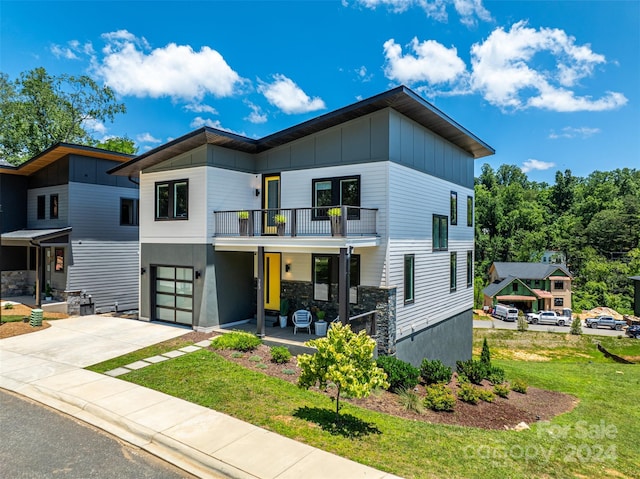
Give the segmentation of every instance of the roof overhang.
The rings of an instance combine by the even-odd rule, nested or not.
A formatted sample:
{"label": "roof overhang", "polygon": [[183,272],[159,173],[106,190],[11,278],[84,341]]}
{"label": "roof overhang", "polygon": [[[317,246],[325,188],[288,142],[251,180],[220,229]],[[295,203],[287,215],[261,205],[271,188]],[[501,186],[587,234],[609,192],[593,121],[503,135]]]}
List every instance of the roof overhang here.
{"label": "roof overhang", "polygon": [[256,252],[258,247],[264,247],[265,252],[311,253],[321,251],[327,253],[335,253],[339,252],[340,248],[356,248],[375,247],[380,245],[380,238],[376,236],[348,238],[340,237],[329,237],[325,238],[309,237],[311,238],[272,236],[274,237],[263,236],[259,237],[228,237],[214,238],[213,243],[215,251],[247,251]]}
{"label": "roof overhang", "polygon": [[570,277],[566,276],[549,276],[548,279],[556,281],[554,280],[562,281],[571,279]]}
{"label": "roof overhang", "polygon": [[498,300],[503,301],[521,301],[530,302],[535,301],[538,299],[535,297],[520,295],[501,295],[496,297]]}
{"label": "roof overhang", "polygon": [[18,166],[8,166],[0,165],[0,173],[25,176],[29,176],[45,167],[66,156],[72,154],[116,161],[122,163],[127,162],[135,156],[101,149],[88,146],[63,143],[58,143]]}
{"label": "roof overhang", "polygon": [[30,229],[18,230],[2,234],[1,242],[3,246],[52,246],[55,244],[68,244],[68,236],[72,230],[71,226],[57,229]]}
{"label": "roof overhang", "polygon": [[538,289],[533,289],[533,292],[540,298],[553,298],[553,296],[550,292]]}
{"label": "roof overhang", "polygon": [[210,127],[203,127],[143,154],[124,164],[111,169],[108,173],[123,176],[139,176],[140,172],[147,168],[203,145],[211,144],[249,153],[259,153],[380,110],[391,108],[413,120],[444,138],[468,153],[475,159],[493,155],[495,150],[417,94],[403,85],[396,88],[291,127],[258,140],[252,139]]}

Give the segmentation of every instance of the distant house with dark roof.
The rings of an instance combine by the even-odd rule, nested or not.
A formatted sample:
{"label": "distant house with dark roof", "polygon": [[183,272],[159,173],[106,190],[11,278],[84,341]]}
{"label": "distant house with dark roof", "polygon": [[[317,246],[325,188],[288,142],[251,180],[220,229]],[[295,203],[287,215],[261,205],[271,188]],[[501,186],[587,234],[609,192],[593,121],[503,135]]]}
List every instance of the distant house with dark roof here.
{"label": "distant house with dark roof", "polygon": [[561,308],[571,308],[571,284],[573,277],[566,266],[561,264],[516,262],[494,262],[489,270],[490,284],[483,290],[484,298],[484,305],[491,307],[499,303],[511,305],[525,311],[532,311],[549,310]]}

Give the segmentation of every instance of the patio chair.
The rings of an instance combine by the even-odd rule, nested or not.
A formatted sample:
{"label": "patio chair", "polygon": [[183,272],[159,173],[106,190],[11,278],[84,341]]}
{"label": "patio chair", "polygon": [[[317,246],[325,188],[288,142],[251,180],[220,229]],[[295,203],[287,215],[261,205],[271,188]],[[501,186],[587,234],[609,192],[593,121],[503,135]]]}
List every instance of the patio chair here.
{"label": "patio chair", "polygon": [[295,335],[298,328],[307,329],[311,335],[311,328],[312,316],[310,312],[306,310],[298,310],[293,313],[294,333]]}

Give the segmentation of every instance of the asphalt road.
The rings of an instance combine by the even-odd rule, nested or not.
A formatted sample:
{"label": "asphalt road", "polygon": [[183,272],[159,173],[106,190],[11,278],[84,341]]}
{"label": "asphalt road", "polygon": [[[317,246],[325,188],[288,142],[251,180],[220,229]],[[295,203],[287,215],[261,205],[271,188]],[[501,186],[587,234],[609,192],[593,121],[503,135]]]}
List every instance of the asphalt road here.
{"label": "asphalt road", "polygon": [[141,450],[122,442],[103,432],[36,403],[0,390],[0,477],[16,479],[43,479],[47,478],[80,479],[195,479],[193,476]]}
{"label": "asphalt road", "polygon": [[[517,330],[517,322],[507,322],[492,318],[488,318],[487,320],[473,320],[473,328],[487,328],[506,329]],[[624,331],[617,331],[606,328],[593,329],[585,327],[583,321],[582,330],[583,334],[591,335],[608,336],[616,337],[621,335],[626,338]],[[569,326],[539,325],[529,324],[528,330],[532,331],[553,332],[561,332],[568,333],[570,329]]]}

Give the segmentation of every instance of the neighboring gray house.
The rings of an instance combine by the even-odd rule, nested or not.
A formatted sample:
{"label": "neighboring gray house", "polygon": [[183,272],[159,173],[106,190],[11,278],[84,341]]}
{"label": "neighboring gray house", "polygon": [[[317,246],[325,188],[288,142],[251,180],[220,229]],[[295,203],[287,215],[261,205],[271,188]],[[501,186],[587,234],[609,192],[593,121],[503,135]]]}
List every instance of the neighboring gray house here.
{"label": "neighboring gray house", "polygon": [[[140,318],[188,324],[198,331],[257,317],[257,334],[264,334],[265,312],[278,312],[281,298],[290,299],[293,309],[315,305],[326,312],[329,320],[338,316],[344,321],[358,314],[377,311],[378,351],[418,364],[424,357],[439,358],[450,364],[471,357],[472,333],[474,228],[473,223],[474,159],[493,155],[493,149],[406,87],[399,87],[257,140],[206,127],[171,141],[111,170],[111,174],[139,178],[141,198],[140,222],[141,276]],[[329,207],[341,207],[339,231],[331,234]],[[281,215],[285,226],[277,226]],[[248,220],[238,219],[241,211]]]}
{"label": "neighboring gray house", "polygon": [[36,289],[43,293],[50,286],[54,300],[65,301],[70,296],[76,297],[70,312],[77,312],[77,296],[83,291],[92,296],[97,311],[114,310],[117,301],[120,310],[137,308],[139,267],[138,244],[138,183],[128,179],[107,174],[107,170],[132,158],[132,156],[91,147],[59,143],[19,166],[0,165],[0,201],[2,212],[0,217],[1,245],[0,265],[2,281],[2,296],[34,295]]}

